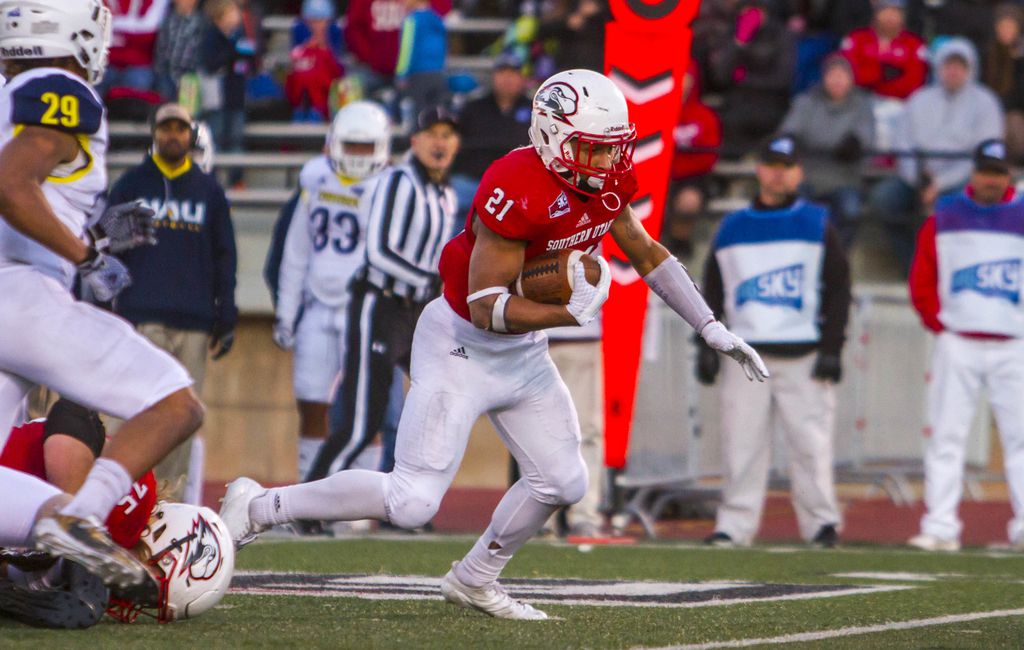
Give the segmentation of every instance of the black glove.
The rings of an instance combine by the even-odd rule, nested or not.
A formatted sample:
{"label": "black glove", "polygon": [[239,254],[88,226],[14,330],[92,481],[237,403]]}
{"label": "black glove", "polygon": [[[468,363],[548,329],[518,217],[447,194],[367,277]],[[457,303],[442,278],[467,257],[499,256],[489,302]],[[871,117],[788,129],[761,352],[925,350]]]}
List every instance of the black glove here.
{"label": "black glove", "polygon": [[90,230],[98,250],[117,254],[144,245],[152,245],[156,243],[154,219],[155,212],[139,200],[107,207]]}
{"label": "black glove", "polygon": [[719,370],[720,360],[717,352],[705,344],[701,343],[699,347],[696,369],[696,377],[701,384],[708,385],[712,385]]}
{"label": "black glove", "polygon": [[837,383],[841,380],[842,372],[841,360],[839,356],[831,354],[819,353],[814,367],[812,373],[812,377],[816,379]]}
{"label": "black glove", "polygon": [[884,81],[892,81],[902,76],[903,72],[900,68],[892,64],[886,63],[882,63],[882,77]]}
{"label": "black glove", "polygon": [[212,353],[212,360],[218,360],[227,354],[233,346],[235,334],[233,326],[230,327],[224,326],[216,322],[211,333],[211,338],[209,344],[209,349]]}
{"label": "black glove", "polygon": [[856,162],[861,158],[863,150],[862,145],[858,137],[854,133],[849,133],[843,138],[835,148],[833,152],[836,159],[843,162]]}

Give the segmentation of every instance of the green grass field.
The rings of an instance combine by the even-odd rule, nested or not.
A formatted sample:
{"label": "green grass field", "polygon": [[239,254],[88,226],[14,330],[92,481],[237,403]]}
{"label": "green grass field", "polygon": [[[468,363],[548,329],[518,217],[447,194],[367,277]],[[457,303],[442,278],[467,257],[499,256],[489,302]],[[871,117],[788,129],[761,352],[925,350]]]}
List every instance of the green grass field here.
{"label": "green grass field", "polygon": [[[853,546],[830,551],[788,547],[722,550],[670,543],[596,547],[586,553],[571,545],[531,542],[507,570],[509,581],[510,591],[536,603],[538,599],[571,599],[575,604],[538,604],[557,620],[541,622],[502,622],[443,603],[433,584],[390,576],[416,576],[435,581],[471,546],[471,538],[371,538],[317,542],[264,541],[247,548],[238,557],[236,586],[309,595],[258,595],[231,593],[216,609],[195,620],[163,626],[147,623],[126,626],[107,620],[90,630],[57,633],[0,621],[0,647],[231,647],[248,646],[302,648],[627,648],[672,646],[739,647],[729,641],[763,639],[756,648],[784,642],[791,647],[884,648],[1024,648],[1024,556],[977,550],[943,556],[893,548]],[[632,597],[644,602],[608,605],[582,604],[596,599],[627,600]],[[297,572],[301,576],[265,576],[255,572]],[[777,638],[805,633],[823,633],[809,637]],[[892,628],[901,621],[917,628]],[[324,577],[320,573],[362,577]]]}

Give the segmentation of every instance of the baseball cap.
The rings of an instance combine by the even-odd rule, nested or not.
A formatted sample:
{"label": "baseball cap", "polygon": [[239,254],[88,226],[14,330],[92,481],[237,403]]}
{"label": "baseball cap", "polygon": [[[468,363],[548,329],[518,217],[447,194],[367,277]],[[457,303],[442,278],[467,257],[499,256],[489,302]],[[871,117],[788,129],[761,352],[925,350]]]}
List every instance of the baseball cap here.
{"label": "baseball cap", "polygon": [[329,20],[335,17],[334,3],[330,0],[303,0],[301,11],[301,18],[308,20],[326,19]]}
{"label": "baseball cap", "polygon": [[1005,174],[1010,174],[1010,167],[1005,144],[1002,140],[996,139],[990,139],[982,142],[978,145],[974,152],[973,160],[975,169],[979,171],[990,171]]}
{"label": "baseball cap", "polygon": [[521,70],[524,64],[523,60],[516,52],[507,50],[500,53],[495,59],[493,63],[493,70],[497,70],[510,68],[518,70]]}
{"label": "baseball cap", "polygon": [[154,127],[170,120],[178,120],[187,124],[192,124],[193,120],[191,115],[185,107],[176,103],[167,103],[159,107],[156,112],[153,121]]}
{"label": "baseball cap", "polygon": [[436,124],[449,124],[457,133],[459,130],[459,125],[458,120],[455,115],[443,106],[435,105],[422,109],[418,115],[416,132],[426,131]]}
{"label": "baseball cap", "polygon": [[762,149],[759,156],[759,161],[766,164],[777,163],[782,163],[788,166],[792,166],[798,164],[798,150],[796,141],[791,135],[783,135],[771,139]]}

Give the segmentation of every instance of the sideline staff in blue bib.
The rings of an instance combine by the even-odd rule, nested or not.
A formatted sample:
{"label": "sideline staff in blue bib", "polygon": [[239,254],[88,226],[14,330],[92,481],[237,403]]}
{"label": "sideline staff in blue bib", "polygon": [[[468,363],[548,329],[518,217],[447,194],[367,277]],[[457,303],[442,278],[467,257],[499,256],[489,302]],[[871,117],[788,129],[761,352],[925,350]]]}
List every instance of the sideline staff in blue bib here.
{"label": "sideline staff in blue bib", "polygon": [[[758,351],[772,369],[772,376],[763,384],[753,385],[727,365],[722,371],[721,421],[724,491],[714,533],[705,541],[719,546],[752,544],[759,527],[770,467],[772,419],[778,417],[784,426],[791,467],[792,496],[802,537],[815,544],[831,547],[837,543],[840,520],[833,480],[834,385],[841,377],[840,359],[850,303],[849,266],[837,233],[830,224],[828,209],[796,197],[802,174],[795,139],[783,135],[767,143],[756,169],[759,191],[751,206],[724,217],[705,265],[704,294],[715,315]],[[704,348],[698,358],[697,378],[704,384],[712,384],[719,370],[717,354]]]}

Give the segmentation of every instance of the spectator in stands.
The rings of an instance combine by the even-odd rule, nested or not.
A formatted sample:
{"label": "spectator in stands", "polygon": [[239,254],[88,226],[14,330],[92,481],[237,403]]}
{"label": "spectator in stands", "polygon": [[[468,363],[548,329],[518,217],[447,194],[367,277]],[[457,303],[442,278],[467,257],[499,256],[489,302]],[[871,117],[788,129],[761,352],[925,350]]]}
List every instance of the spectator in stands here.
{"label": "spectator in stands", "polygon": [[[165,104],[158,109],[152,121],[152,153],[138,166],[126,171],[111,188],[110,204],[140,200],[154,210],[158,244],[124,253],[121,258],[131,273],[133,284],[118,296],[114,310],[138,328],[151,341],[177,358],[193,378],[197,393],[202,389],[208,350],[216,360],[225,355],[232,346],[237,315],[235,299],[236,273],[236,253],[233,227],[225,193],[214,178],[195,167],[190,154],[195,128],[189,111],[177,104]],[[189,465],[191,442],[181,445],[155,468],[156,478],[169,480],[174,488],[167,498],[180,501]]]}
{"label": "spectator in stands", "polygon": [[982,51],[991,33],[995,5],[1001,0],[910,0],[908,22],[913,30],[921,34],[927,42],[933,45],[944,37],[959,36],[968,39],[977,51]]}
{"label": "spectator in stands", "polygon": [[302,14],[302,24],[308,28],[309,36],[300,44],[293,47],[290,54],[292,67],[286,79],[285,92],[293,111],[293,121],[323,122],[330,118],[329,97],[332,83],[343,75],[344,71],[331,40],[331,25],[338,26],[334,19],[334,8],[331,0],[304,0]]}
{"label": "spectator in stands", "polygon": [[204,22],[202,14],[198,9],[198,0],[173,0],[173,9],[161,25],[156,40],[156,51],[154,57],[155,90],[167,101],[178,101],[178,82],[184,74],[196,72],[198,65],[199,45],[201,41]]}
{"label": "spectator in stands", "polygon": [[[1004,119],[998,99],[993,92],[976,82],[977,58],[973,46],[966,39],[954,38],[943,43],[936,52],[937,81],[915,92],[907,103],[906,114],[896,135],[898,148],[912,154],[900,156],[899,175],[883,179],[872,188],[870,198],[873,210],[886,222],[895,257],[905,275],[909,270],[914,246],[914,235],[925,210],[930,209],[938,197],[959,192],[965,185],[971,172],[970,152],[983,140],[1003,137]],[[931,151],[939,156],[928,156]]]}
{"label": "spectator in stands", "polygon": [[856,222],[862,209],[860,184],[862,151],[871,147],[874,140],[874,120],[869,96],[855,85],[849,60],[838,54],[832,54],[823,63],[823,83],[798,96],[780,128],[781,132],[793,135],[802,144],[806,173],[803,191],[812,200],[824,202],[830,209],[830,215],[845,250],[849,250],[856,231]]}
{"label": "spectator in stands", "polygon": [[[825,208],[798,199],[797,190],[802,175],[793,138],[783,135],[771,141],[762,152],[756,172],[760,191],[750,207],[728,215],[722,222],[704,268],[704,294],[712,310],[764,357],[773,374],[762,384],[750,382],[735,364],[726,364],[723,373],[720,426],[722,443],[724,486],[714,532],[705,542],[717,546],[750,545],[757,533],[766,494],[774,418],[784,426],[790,461],[791,494],[802,538],[823,547],[835,546],[841,521],[833,482],[835,398],[834,384],[841,379],[841,357],[850,300],[850,280],[847,259]],[[699,350],[697,379],[710,385],[720,370],[718,353],[705,345]]]}
{"label": "spectator in stands", "polygon": [[97,87],[98,92],[103,98],[112,87],[124,87],[138,91],[150,91],[154,85],[154,48],[158,30],[168,10],[170,0],[105,0],[112,13],[112,37],[107,68],[103,79]]}
{"label": "spectator in stands", "polygon": [[762,0],[750,0],[737,16],[732,38],[719,49],[711,53],[711,70],[717,86],[726,88],[724,105],[721,116],[725,138],[723,154],[729,157],[738,157],[747,153],[777,128],[788,108],[796,63],[796,53],[794,40],[783,23],[769,12]]}
{"label": "spectator in stands", "polygon": [[[391,86],[398,61],[401,31],[406,12],[404,0],[349,0],[345,33],[345,42],[354,59],[353,72],[361,77],[364,90],[368,96]],[[431,0],[431,5],[438,14],[443,16],[451,10],[451,0]]]}
{"label": "spectator in stands", "polygon": [[[319,41],[326,43],[339,61],[344,53],[344,36],[341,26],[335,19],[336,15],[333,0],[303,0],[301,14],[296,19],[291,29],[291,46],[294,48],[305,44],[314,38]],[[322,31],[322,36],[316,33]]]}
{"label": "spectator in stands", "polygon": [[447,104],[449,97],[447,76],[444,69],[447,51],[447,32],[442,18],[431,5],[429,0],[406,0],[407,15],[403,22],[399,58],[396,69],[396,83],[403,101],[407,106],[403,110],[403,126],[411,130],[413,117],[426,107]]}
{"label": "spectator in stands", "polygon": [[697,219],[705,208],[708,192],[708,176],[718,159],[717,149],[721,144],[722,135],[720,122],[716,113],[701,101],[698,65],[692,62],[683,80],[682,102],[673,135],[676,150],[672,160],[670,193],[665,225],[662,229],[662,242],[676,257],[689,257],[692,253],[691,236]]}
{"label": "spectator in stands", "polygon": [[564,0],[562,8],[544,18],[539,30],[539,38],[543,40],[553,40],[556,45],[555,63],[558,70],[577,69],[604,70],[605,25],[612,18],[606,0]]}
{"label": "spectator in stands", "polygon": [[[692,60],[696,62],[700,77],[703,81],[702,89],[706,91],[720,91],[725,89],[716,85],[716,79],[711,73],[711,65],[712,53],[725,47],[732,38],[735,31],[736,15],[739,9],[740,0],[701,0],[698,15],[693,24],[693,39],[691,49]],[[732,83],[729,79],[726,87]]]}
{"label": "spectator in stands", "polygon": [[[210,124],[219,151],[239,152],[243,149],[245,116],[246,81],[255,55],[255,44],[245,37],[242,12],[237,0],[208,0],[204,6],[210,21],[204,31],[200,48],[199,65],[203,77],[202,90],[202,105],[205,120]],[[231,185],[241,182],[241,170],[234,170],[230,177]]]}
{"label": "spectator in stands", "polygon": [[524,62],[515,52],[507,51],[496,57],[493,66],[490,92],[465,104],[460,114],[461,147],[453,168],[451,184],[456,193],[458,204],[457,214],[462,215],[470,207],[482,174],[492,162],[508,153],[512,149],[529,144],[528,129],[531,117],[532,99],[524,93],[527,81],[523,71]]}
{"label": "spectator in stands", "polygon": [[[905,0],[874,0],[875,12],[871,26],[853,31],[842,41],[840,49],[852,65],[855,82],[872,93],[875,97],[873,106],[876,128],[876,139],[872,144],[878,151],[889,152],[896,147],[896,135],[903,113],[905,100],[925,83],[928,74],[927,49],[921,38],[905,28]],[[885,158],[884,163],[891,166],[893,160]]]}
{"label": "spectator in stands", "polygon": [[924,457],[924,498],[926,512],[921,521],[920,534],[909,540],[909,545],[928,551],[958,551],[962,524],[957,512],[962,492],[967,437],[982,392],[986,393],[998,426],[1013,514],[1006,531],[1014,550],[1024,550],[1024,399],[1024,323],[1020,302],[1020,276],[1024,255],[1024,240],[1020,236],[1024,215],[1024,204],[1015,194],[1005,144],[997,139],[982,142],[975,151],[973,171],[966,191],[940,201],[920,231],[910,279],[910,296],[924,326],[936,334],[929,382],[927,418],[929,428]]}
{"label": "spectator in stands", "polygon": [[927,60],[927,49],[919,36],[905,29],[905,0],[874,0],[875,10],[874,19],[871,26],[853,31],[843,39],[840,48],[844,56],[851,62],[855,83],[881,97],[888,97],[904,100],[925,83],[928,71]]}
{"label": "spectator in stands", "polygon": [[1000,99],[1006,115],[1006,143],[1012,160],[1024,157],[1024,35],[1024,10],[1019,5],[1007,3],[997,6],[993,34],[987,47],[983,67],[983,81]]}

